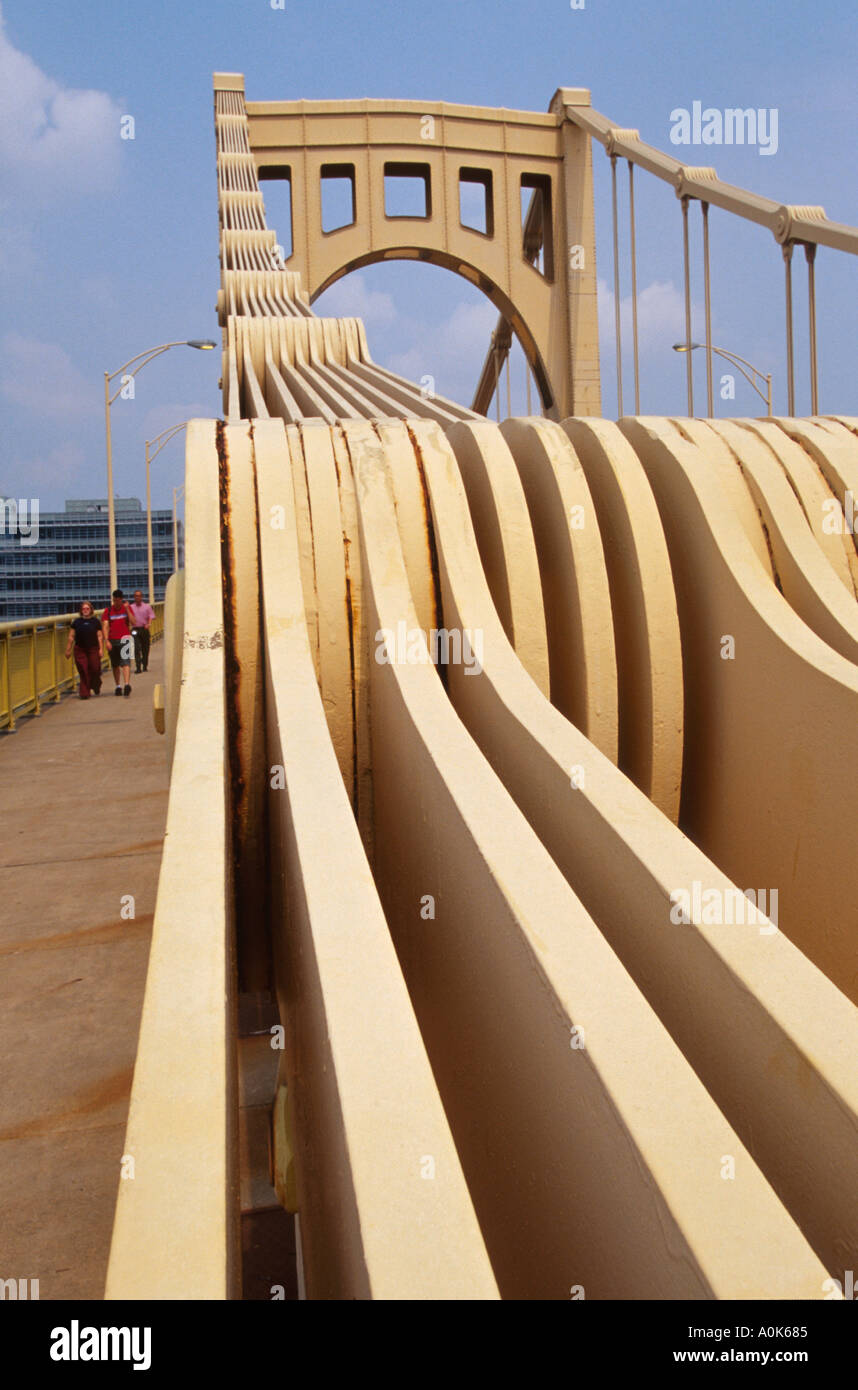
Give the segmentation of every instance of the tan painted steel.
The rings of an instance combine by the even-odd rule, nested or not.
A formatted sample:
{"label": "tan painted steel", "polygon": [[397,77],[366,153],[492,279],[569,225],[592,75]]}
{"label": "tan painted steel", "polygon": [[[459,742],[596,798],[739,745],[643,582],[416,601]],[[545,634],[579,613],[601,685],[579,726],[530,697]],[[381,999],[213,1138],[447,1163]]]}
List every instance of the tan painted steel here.
{"label": "tan painted steel", "polygon": [[[439,440],[421,434],[421,454],[430,492],[447,622],[483,630],[484,676],[477,681],[451,666],[448,685],[455,708],[562,871],[829,1268],[847,1267],[858,1251],[858,1081],[853,1060],[858,1050],[858,1011],[771,923],[699,921],[679,923],[672,908],[678,890],[696,883],[723,904],[738,897],[736,887],[537,692],[507,648],[487,593],[457,479]],[[809,1155],[806,1137],[810,1125],[831,1140]]]}
{"label": "tan painted steel", "polygon": [[[216,76],[226,427],[193,421],[188,434],[188,575],[169,590],[166,730],[174,746],[169,822],[127,1145],[139,1177],[120,1186],[109,1296],[231,1297],[237,1200],[232,1161],[232,917],[240,940],[269,946],[285,1043],[271,1125],[278,1197],[300,1214],[304,1273],[310,1297],[823,1298],[858,1260],[858,915],[849,877],[858,800],[858,552],[849,522],[858,481],[858,419],[719,421],[583,418],[598,391],[589,136],[665,178],[676,174],[661,156],[592,112],[587,93],[560,90],[548,115],[390,102],[246,104],[240,75]],[[551,384],[553,419],[510,419],[500,428],[373,364],[360,320],[315,318],[309,300],[349,267],[408,254],[476,273]],[[431,216],[401,221],[384,216],[385,164],[431,180]],[[294,255],[286,269],[265,218],[259,179],[292,173]],[[460,169],[490,175],[496,238],[457,225]],[[680,189],[772,226],[772,205],[681,166]],[[538,274],[539,202],[535,194],[521,235],[520,174],[550,176],[553,283]],[[322,234],[320,180],[354,170],[354,225]],[[784,209],[775,234],[844,238],[812,210]],[[574,239],[588,270],[574,284],[564,268]],[[201,891],[186,866],[202,854],[207,872]],[[191,1183],[192,1134],[205,1144]]]}
{"label": "tan painted steel", "polygon": [[[588,137],[566,119],[567,103],[589,104],[589,91],[570,91],[545,114],[428,102],[246,102],[240,75],[216,74],[215,88],[218,137],[223,287],[219,303],[224,327],[235,313],[266,314],[278,293],[269,277],[280,268],[290,315],[297,321],[323,290],[354,268],[389,259],[415,259],[446,267],[479,287],[497,307],[520,340],[540,390],[545,411],[556,419],[571,414],[601,414],[592,171]],[[268,178],[289,178],[292,200],[292,249],[287,262],[281,259],[275,232],[267,228],[258,186]],[[327,176],[351,181],[353,216],[347,226],[323,230],[322,183]],[[385,182],[397,176],[419,180],[425,190],[425,216],[387,214]],[[460,215],[460,180],[486,188],[486,230],[465,226]],[[539,207],[543,264],[540,272],[535,247],[528,247],[522,223],[522,191],[533,190],[531,205]],[[223,373],[228,397],[232,373],[242,368],[229,362]],[[264,303],[245,275],[259,276]],[[298,277],[287,290],[284,276]]]}
{"label": "tan painted steel", "polygon": [[190,421],[186,446],[187,569],[185,588],[182,678],[166,831],[145,994],[105,1296],[110,1299],[225,1299],[240,1290],[237,1201],[233,918],[224,629],[221,570],[218,459],[215,422]]}
{"label": "tan painted steel", "polygon": [[858,255],[858,228],[828,221],[822,208],[785,205],[721,181],[710,168],[689,168],[679,160],[641,141],[637,130],[620,129],[605,116],[581,104],[577,89],[560,88],[554,101],[565,105],[567,118],[587,134],[600,141],[609,152],[630,162],[674,186],[678,196],[699,199],[768,228],[780,244],[793,242],[823,245]]}
{"label": "tan painted steel", "polygon": [[[373,749],[376,768],[377,872],[382,897],[501,1288],[510,1297],[563,1297],[569,1285],[582,1284],[596,1297],[661,1297],[769,1297],[776,1280],[794,1296],[816,1296],[822,1269],[681,1057],[458,722],[430,661],[378,662],[373,669]],[[381,630],[418,626],[397,533],[392,479],[416,464],[407,446],[383,448],[365,435],[352,451],[362,520],[363,556],[374,624]],[[434,435],[414,425],[415,442],[428,481],[456,464]],[[704,1176],[716,1153],[736,1152],[745,1172],[741,1197]],[[758,1263],[753,1251],[788,1249],[789,1272]],[[437,913],[428,931],[419,913],[420,897],[429,893]],[[461,490],[452,525],[468,524]],[[451,665],[450,680],[482,682]],[[572,1028],[587,1038],[586,1048],[569,1046]],[[406,796],[395,769],[405,763],[409,772]],[[604,1172],[612,1173],[610,1201],[605,1201]],[[429,483],[438,534],[436,486]]]}
{"label": "tan painted steel", "polygon": [[548,637],[552,701],[613,761],[617,760],[618,738],[617,670],[609,585],[601,536],[592,499],[583,470],[565,431],[549,421],[510,419],[500,428],[518,467],[531,517],[542,579]]}
{"label": "tan painted steel", "polygon": [[680,438],[695,444],[705,458],[710,471],[718,480],[727,497],[731,513],[736,519],[750,542],[759,561],[771,579],[775,579],[775,568],[770,542],[765,530],[759,510],[727,444],[718,433],[711,430],[706,422],[694,419],[672,418],[669,422]]}
{"label": "tan painted steel", "polygon": [[777,419],[775,423],[802,447],[816,463],[841,506],[845,506],[846,492],[850,493],[853,498],[858,496],[858,439],[849,431],[835,434],[810,420]]}
{"label": "tan painted steel", "polygon": [[260,634],[260,586],[258,562],[256,492],[251,443],[245,432],[233,431],[230,448],[219,442],[221,478],[221,541],[224,573],[229,577],[224,597],[227,632],[234,629],[232,640],[227,636],[228,663],[226,673],[229,746],[232,763],[231,831],[235,898],[241,905],[236,944],[239,986],[242,991],[265,990],[270,974],[270,949],[266,932],[268,872],[264,827],[266,760],[263,696],[264,675]]}
{"label": "tan painted steel", "polygon": [[[295,1138],[297,1183],[308,1297],[346,1298],[494,1298],[496,1286],[340,774],[313,666],[304,618],[294,503],[281,421],[256,422],[254,436],[261,517],[283,513],[283,526],[263,525],[260,532],[270,758],[284,777],[270,779],[272,878],[276,899],[272,916],[283,1017],[288,1033],[285,1067]],[[227,431],[229,453],[246,435],[243,425]]]}
{"label": "tan painted steel", "polygon": [[563,422],[584,472],[593,500],[608,573],[618,676],[619,730],[618,765],[671,820],[677,820],[681,785],[683,733],[683,689],[679,625],[667,544],[652,491],[636,455],[613,422],[570,419]]}
{"label": "tan painted steel", "polygon": [[796,496],[768,449],[749,432],[729,421],[712,421],[702,427],[714,429],[730,447],[755,502],[771,551],[771,560],[780,588],[796,612],[827,643],[853,663],[858,662],[858,605],[848,595],[815,540]]}
{"label": "tan painted steel", "polygon": [[[654,492],[668,540],[678,599],[686,696],[685,766],[681,823],[694,840],[736,882],[779,893],[779,926],[853,1001],[858,999],[858,909],[842,866],[849,861],[854,830],[847,809],[857,793],[853,770],[858,752],[858,668],[828,646],[800,620],[777,589],[749,543],[706,456],[664,420],[622,420],[621,426],[641,459]],[[809,744],[810,729],[820,732]]]}
{"label": "tan painted steel", "polygon": [[493,600],[505,632],[527,672],[546,696],[550,692],[548,643],[537,552],[523,487],[507,443],[495,427],[487,422],[449,426],[446,434],[455,452],[464,483],[481,559]]}
{"label": "tan painted steel", "polygon": [[164,686],[164,730],[167,740],[167,761],[168,771],[172,770],[182,674],[184,636],[185,627],[184,616],[185,571],[181,570],[171,575],[165,590],[164,615],[165,655]]}
{"label": "tan painted steel", "polygon": [[[285,545],[281,489],[294,490],[289,586],[276,568],[271,603],[300,602],[300,619],[265,625],[269,763],[293,759],[313,831],[302,845],[284,812],[290,797],[269,790],[279,897],[279,979],[300,978],[308,941],[355,892],[337,885],[358,831],[334,806],[348,807],[349,778],[318,771],[337,767],[333,733],[309,735],[306,698],[298,695],[295,652],[273,670],[278,640],[302,641],[314,708],[323,711],[320,657],[312,681],[308,612],[322,641],[325,585],[350,602],[351,683],[370,726],[358,760],[368,759],[373,871],[496,1278],[505,1296],[562,1296],[562,1279],[585,1284],[592,1296],[676,1296],[631,1172],[629,1206],[604,1207],[596,1177],[606,1167],[614,1114],[628,1126],[623,1087],[632,1084],[636,1127],[645,1090],[624,1040],[656,1030],[643,1049],[650,1059],[667,1047],[650,1130],[636,1128],[668,1222],[678,1214],[705,1296],[794,1296],[806,1268],[805,1297],[821,1296],[826,1271],[840,1277],[858,1253],[855,1164],[858,1105],[851,1059],[858,1044],[857,1011],[771,922],[746,927],[670,920],[677,891],[698,882],[702,891],[735,902],[738,890],[588,739],[549,704],[511,652],[485,578],[460,470],[437,425],[397,422],[287,425],[257,420],[273,485],[259,493],[262,547]],[[581,462],[567,441],[578,435],[599,502],[584,499],[586,526],[603,541],[579,565],[582,581],[600,566],[611,633],[615,606],[647,614],[646,583],[669,598],[664,543],[675,580],[684,656],[700,664],[706,636],[693,593],[717,595],[715,621],[744,607],[731,593],[748,590],[782,643],[802,641],[801,659],[845,663],[808,631],[776,591],[723,487],[707,456],[668,421],[625,422],[629,445],[614,425],[572,421],[562,436],[549,422],[509,423],[522,494],[499,474],[473,515],[506,528],[494,564],[503,575],[540,561],[539,529],[523,526],[528,470],[559,491],[564,530],[571,520],[564,476]],[[288,1102],[308,1271],[318,1297],[340,1290],[375,1296],[399,1258],[380,1250],[376,1285],[359,1273],[360,1221],[382,1219],[370,1188],[359,1220],[360,1195],[335,1161],[348,1125],[312,1084],[301,1103]],[[520,1228],[509,1229],[506,1175],[541,1168],[530,1137],[575,1132],[576,1089],[564,1100],[563,1066],[579,1061],[573,1048],[548,1066],[543,1044],[558,1024],[541,1021],[542,997],[527,993],[525,959],[536,950],[567,1024],[600,1041],[590,1057],[611,1101],[580,1092],[588,1116],[602,1115],[575,1161],[577,1199],[541,1180]],[[434,627],[481,632],[482,675],[448,664],[445,690],[427,664],[379,659],[379,635],[401,624],[424,644]],[[340,990],[336,973],[329,984],[307,975],[307,1007],[290,1014],[291,986],[280,998],[290,1038],[287,1097],[327,1074],[312,1049],[323,1045],[316,1020]],[[738,1154],[750,1203],[731,1197],[718,1212],[702,1194],[695,1163],[717,1163]],[[616,529],[636,530],[610,490],[606,458],[641,512],[635,548],[644,580],[617,578]],[[501,432],[490,426],[455,425],[450,432],[469,468],[508,456]],[[854,939],[811,940],[790,932],[837,982],[854,962]],[[795,1249],[786,1286],[756,1253],[798,1239],[794,1221],[825,1267]],[[693,1088],[702,1081],[734,1131],[711,1141]],[[308,459],[332,525],[317,557]],[[619,1271],[617,1210],[633,1235],[636,1274]],[[733,718],[758,743],[761,737],[744,679]],[[600,980],[609,1010],[559,984]],[[450,700],[507,787],[503,793],[452,714]],[[650,632],[651,651],[676,650],[670,617]],[[354,987],[377,989],[376,968],[363,955]],[[802,1138],[807,1122],[827,1137],[808,1160]],[[759,806],[748,853],[768,850]],[[336,1208],[353,1214],[333,1231],[326,1204],[339,1189]],[[733,426],[722,433],[748,450],[757,436]],[[794,514],[781,523],[787,548],[802,534]],[[307,916],[317,873],[327,909]],[[764,628],[760,615],[734,627],[757,641]],[[343,1081],[337,1092],[340,1107],[367,1084]],[[228,457],[247,437],[244,425],[227,431]],[[616,976],[599,931],[631,974]],[[692,1148],[676,1167],[676,1133],[687,1134]],[[733,1219],[747,1254],[722,1241]],[[684,750],[696,773],[702,747],[691,741]],[[573,1275],[562,1266],[571,1245],[580,1253]],[[511,517],[529,540],[512,544]],[[558,869],[580,897],[565,897]],[[675,1126],[666,1116],[674,1102],[683,1112]],[[580,604],[574,569],[565,581]],[[712,1198],[731,1191],[718,1176]],[[822,802],[802,808],[820,820]],[[543,842],[530,838],[521,811]]]}
{"label": "tan painted steel", "polygon": [[[345,783],[352,796],[355,765],[349,616],[344,546],[336,464],[330,430],[321,424],[310,423],[298,426],[308,503],[309,533],[312,539],[313,574],[318,631],[318,680],[331,737]],[[263,518],[263,524],[271,525],[273,518]]]}
{"label": "tan painted steel", "polygon": [[834,499],[836,508],[842,510],[822,471],[813,458],[772,421],[738,421],[742,426],[760,437],[775,455],[800,503],[803,512],[817,542],[851,597],[858,595],[858,559],[850,536],[825,527],[826,509]]}

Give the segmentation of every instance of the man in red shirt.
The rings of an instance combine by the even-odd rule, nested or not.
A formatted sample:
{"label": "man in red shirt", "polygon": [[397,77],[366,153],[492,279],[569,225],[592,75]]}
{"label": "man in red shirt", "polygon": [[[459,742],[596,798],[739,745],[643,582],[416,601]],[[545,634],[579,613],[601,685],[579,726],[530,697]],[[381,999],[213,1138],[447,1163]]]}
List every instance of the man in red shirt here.
{"label": "man in red shirt", "polygon": [[148,664],[150,645],[150,625],[155,616],[154,610],[150,604],[144,601],[142,591],[137,590],[129,607],[132,615],[135,646],[136,673],[148,671]]}
{"label": "man in red shirt", "polygon": [[117,589],[113,592],[111,604],[102,613],[102,627],[104,639],[107,644],[111,667],[115,682],[115,696],[123,695],[123,681],[125,697],[130,696],[131,692],[130,677],[130,667],[131,655],[134,649],[133,620],[130,608],[121,589]]}

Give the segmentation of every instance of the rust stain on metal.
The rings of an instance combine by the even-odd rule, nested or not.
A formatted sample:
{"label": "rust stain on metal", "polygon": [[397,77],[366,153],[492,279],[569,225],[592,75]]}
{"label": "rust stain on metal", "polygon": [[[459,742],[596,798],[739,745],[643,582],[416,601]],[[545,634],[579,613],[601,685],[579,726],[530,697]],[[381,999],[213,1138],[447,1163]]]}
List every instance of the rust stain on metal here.
{"label": "rust stain on metal", "polygon": [[236,605],[233,552],[231,531],[230,474],[224,422],[220,419],[216,425],[216,444],[218,457],[224,630],[224,645],[228,755],[230,772],[233,858],[236,878],[240,870],[241,837],[239,831],[246,793],[246,786],[240,748],[241,720],[239,702],[241,667],[236,655]]}
{"label": "rust stain on metal", "polygon": [[351,583],[348,560],[350,542],[343,532],[345,567],[345,593],[349,640],[352,741],[352,808],[357,813],[358,786],[356,736],[357,723],[354,651],[354,632]]}
{"label": "rust stain on metal", "polygon": [[313,589],[316,597],[314,621],[310,623],[310,613],[311,597],[306,591],[302,580],[302,591],[304,591],[305,616],[307,620],[308,638],[321,688],[321,631],[318,610],[318,592],[315,541],[313,527],[313,511],[302,422],[297,421],[297,431],[301,452],[301,464],[304,477],[304,491],[306,496],[307,516],[306,538],[309,539],[309,551],[311,560]]}
{"label": "rust stain on metal", "polygon": [[129,920],[111,921],[77,930],[29,939],[20,939],[0,944],[0,956],[13,955],[26,952],[50,951],[75,946],[98,945],[122,938],[126,939],[135,932],[150,931],[153,923],[153,913],[146,913]]}
{"label": "rust stain on metal", "polygon": [[768,527],[765,521],[761,507],[757,505],[754,496],[754,492],[748,477],[747,469],[733,449],[731,451],[756,510],[766,545],[773,577],[777,590],[783,594],[783,587],[777,567],[775,556]]}
{"label": "rust stain on metal", "polygon": [[[358,807],[357,721],[356,682],[354,640],[354,617],[350,568],[350,540],[342,523],[342,510],[341,523],[344,557],[346,614],[349,639],[350,677],[352,728],[352,791],[351,795],[353,812],[357,815]],[[332,453],[337,480],[338,494],[342,498],[342,485],[335,441],[332,437]],[[348,450],[348,439],[340,426],[340,437],[350,461]]]}
{"label": "rust stain on metal", "polygon": [[28,1120],[20,1121],[0,1130],[0,1141],[34,1137],[69,1129],[74,1121],[88,1115],[93,1115],[113,1105],[127,1101],[130,1094],[134,1067],[128,1066],[92,1083],[65,1099],[65,1107],[61,1110],[44,1112]]}
{"label": "rust stain on metal", "polygon": [[[442,610],[440,576],[438,557],[431,512],[431,507],[420,445],[410,422],[406,420],[405,424],[412,443],[420,481],[424,516],[425,530],[432,580],[432,594],[433,614],[432,625],[436,630],[442,626],[441,617]],[[436,668],[445,688],[447,687],[447,669],[445,663],[437,663]]]}

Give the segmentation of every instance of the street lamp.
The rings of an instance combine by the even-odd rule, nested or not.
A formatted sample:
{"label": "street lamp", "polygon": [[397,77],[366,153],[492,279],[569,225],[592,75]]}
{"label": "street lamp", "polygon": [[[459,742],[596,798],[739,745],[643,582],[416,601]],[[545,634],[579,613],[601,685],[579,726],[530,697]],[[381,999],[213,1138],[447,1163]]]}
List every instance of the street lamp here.
{"label": "street lamp", "polygon": [[111,594],[117,586],[117,566],[112,464],[112,451],[110,407],[125,386],[125,379],[111,397],[110,384],[114,378],[126,372],[133,364],[137,364],[128,375],[133,378],[148,363],[174,346],[188,346],[201,350],[213,350],[217,344],[211,340],[179,340],[163,344],[135,355],[114,372],[105,372],[105,405],[109,540],[110,586]]}
{"label": "street lamp", "polygon": [[[149,603],[154,605],[154,575],[151,499],[151,483],[150,464],[173,437],[186,428],[187,422],[183,422],[164,431],[152,441],[146,441],[145,447],[146,457],[146,495],[147,517],[147,538]],[[153,444],[158,446],[150,456],[150,449]]]}
{"label": "street lamp", "polygon": [[[768,416],[772,417],[772,375],[763,373],[748,361],[736,354],[709,344],[693,342],[693,343],[677,343],[673,345],[673,350],[681,353],[701,348],[706,348],[712,352],[723,357],[736,367],[757,393],[766,403]],[[766,390],[764,393],[757,384],[756,377],[766,382]],[[750,368],[751,376],[744,367]]]}

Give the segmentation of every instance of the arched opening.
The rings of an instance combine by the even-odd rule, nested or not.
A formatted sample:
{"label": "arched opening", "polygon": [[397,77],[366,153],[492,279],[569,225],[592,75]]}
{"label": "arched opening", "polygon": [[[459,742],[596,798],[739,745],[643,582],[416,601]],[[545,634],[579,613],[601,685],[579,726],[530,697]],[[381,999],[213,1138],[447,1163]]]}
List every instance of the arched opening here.
{"label": "arched opening", "polygon": [[436,393],[470,407],[501,313],[512,325],[511,349],[501,369],[499,386],[487,415],[549,412],[554,400],[545,365],[528,328],[506,296],[474,268],[434,250],[413,248],[372,253],[349,262],[331,276],[312,298],[314,313],[329,316],[356,316],[363,319],[373,360],[419,383],[428,376]]}

